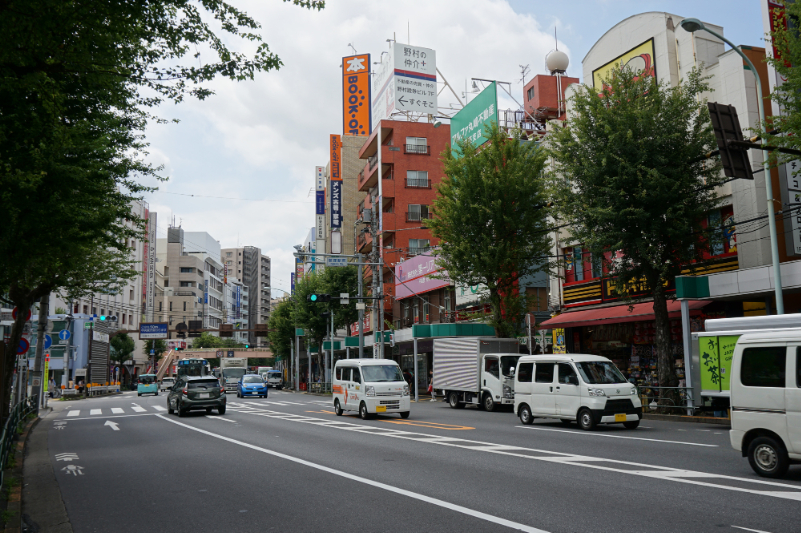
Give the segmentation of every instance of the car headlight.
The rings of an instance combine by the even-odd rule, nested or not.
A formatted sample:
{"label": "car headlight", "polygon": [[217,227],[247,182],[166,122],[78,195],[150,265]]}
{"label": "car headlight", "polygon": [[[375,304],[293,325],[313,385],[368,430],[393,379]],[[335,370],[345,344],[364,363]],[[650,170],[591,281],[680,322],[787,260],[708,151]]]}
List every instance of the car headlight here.
{"label": "car headlight", "polygon": [[409,396],[410,394],[410,390],[408,385],[404,385],[403,392],[402,396]]}
{"label": "car headlight", "polygon": [[601,397],[605,397],[606,395],[603,389],[596,389],[588,388],[589,397],[590,396]]}
{"label": "car headlight", "polygon": [[366,396],[373,397],[371,396],[375,396],[375,391],[374,386],[366,386],[365,389]]}
{"label": "car headlight", "polygon": [[635,395],[637,394],[637,390],[636,387],[633,387],[631,390],[631,395]]}
{"label": "car headlight", "polygon": [[513,394],[512,390],[510,386],[503,386],[503,397],[509,399],[509,398],[513,398]]}

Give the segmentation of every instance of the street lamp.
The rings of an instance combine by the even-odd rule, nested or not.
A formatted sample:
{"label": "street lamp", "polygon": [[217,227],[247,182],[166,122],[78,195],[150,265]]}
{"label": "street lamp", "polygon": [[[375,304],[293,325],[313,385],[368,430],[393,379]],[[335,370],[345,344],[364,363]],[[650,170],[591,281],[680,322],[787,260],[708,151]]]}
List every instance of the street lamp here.
{"label": "street lamp", "polygon": [[718,33],[705,26],[703,22],[695,18],[686,18],[681,23],[681,27],[691,33],[701,30],[706,31],[729,45],[737,54],[741,56],[755,76],[760,122],[763,163],[764,169],[771,252],[774,274],[774,283],[776,303],[776,312],[780,315],[784,314],[784,309],[782,293],[782,286],[778,247],[777,233],[774,210],[772,185],[768,165],[768,152],[766,148],[766,122],[760,76],[751,60],[737,47],[730,41]]}

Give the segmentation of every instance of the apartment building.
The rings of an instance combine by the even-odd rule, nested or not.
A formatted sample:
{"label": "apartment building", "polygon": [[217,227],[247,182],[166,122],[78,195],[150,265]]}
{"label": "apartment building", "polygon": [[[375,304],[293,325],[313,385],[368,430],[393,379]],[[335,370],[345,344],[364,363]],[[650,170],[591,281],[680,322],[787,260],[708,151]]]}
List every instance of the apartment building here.
{"label": "apartment building", "polygon": [[[248,307],[248,312],[250,327],[254,324],[260,324],[269,322],[270,310],[271,261],[268,256],[262,254],[258,247],[246,246],[235,248],[225,248],[221,250],[220,257],[223,264],[228,270],[228,275],[233,276],[242,281],[243,285],[247,287],[249,296]],[[248,342],[254,346],[259,346],[266,342],[265,338],[256,338],[254,332],[249,332]]]}

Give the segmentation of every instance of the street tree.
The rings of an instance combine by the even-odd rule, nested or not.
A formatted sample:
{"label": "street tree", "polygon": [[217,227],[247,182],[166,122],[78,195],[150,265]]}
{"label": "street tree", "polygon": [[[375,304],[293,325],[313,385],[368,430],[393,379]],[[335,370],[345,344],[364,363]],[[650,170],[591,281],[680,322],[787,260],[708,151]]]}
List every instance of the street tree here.
{"label": "street tree", "polygon": [[443,157],[445,176],[438,188],[433,210],[434,216],[425,223],[440,242],[438,263],[456,284],[465,286],[484,285],[491,312],[488,321],[495,329],[496,335],[502,339],[519,335],[524,307],[517,284],[522,277],[549,270],[550,242],[546,206],[546,189],[543,174],[545,156],[535,143],[522,140],[520,131],[506,132],[493,125],[485,133],[489,140],[485,146],[477,147],[466,140],[459,143],[462,155],[447,147]]}
{"label": "street tree", "polygon": [[296,281],[294,299],[292,307],[292,321],[299,327],[304,329],[307,338],[311,344],[319,347],[317,358],[318,368],[321,368],[323,339],[328,335],[330,324],[330,318],[324,314],[327,310],[327,304],[307,301],[307,297],[313,294],[323,294],[323,286],[321,276],[315,272],[311,272],[304,275],[300,281]]}
{"label": "street tree", "polygon": [[321,291],[331,295],[331,300],[325,308],[334,313],[334,324],[336,329],[345,329],[358,320],[358,311],[356,307],[357,300],[350,298],[348,305],[342,305],[339,294],[346,293],[352,296],[356,296],[358,291],[358,271],[356,266],[349,266],[345,267],[330,267],[325,269],[321,276]]}
{"label": "street tree", "polygon": [[110,341],[111,348],[109,356],[111,361],[115,362],[120,367],[121,371],[125,368],[123,364],[124,362],[132,359],[135,348],[135,341],[126,333],[121,333],[112,337]]}
{"label": "street tree", "polygon": [[293,321],[292,308],[293,301],[288,299],[280,302],[271,313],[268,329],[269,329],[268,336],[272,350],[277,360],[280,359],[287,359],[291,361],[291,353],[292,341],[295,335],[295,326]]}
{"label": "street tree", "polygon": [[[703,258],[713,240],[719,238],[722,228],[703,229],[702,222],[718,204],[714,188],[724,180],[718,164],[705,158],[716,147],[706,103],[700,96],[709,89],[696,68],[679,86],[673,87],[625,68],[614,72],[601,89],[581,85],[572,99],[572,111],[563,125],[545,138],[553,162],[550,184],[559,221],[567,224],[572,241],[586,249],[594,261],[601,261],[608,276],[616,279],[617,294],[631,303],[641,296],[652,298],[655,318],[659,387],[678,387],[671,350],[667,287],[677,276]],[[669,391],[660,388],[660,404],[665,404]]]}
{"label": "street tree", "polygon": [[[801,38],[798,23],[801,19],[801,2],[785,2],[784,6],[771,8],[771,15],[774,19],[774,30],[769,35],[774,53],[765,59],[773,66],[783,81],[781,85],[777,86],[770,96],[773,101],[783,112],[766,118],[768,131],[779,130],[776,134],[768,135],[769,145],[801,150],[801,69],[798,68],[801,63]],[[771,156],[782,161],[798,160],[798,156],[771,152]],[[797,167],[796,172],[801,172]]]}
{"label": "street tree", "polygon": [[209,332],[202,332],[199,337],[193,338],[192,343],[192,349],[213,348],[244,348],[245,345],[233,338],[223,338],[213,335]]}
{"label": "street tree", "polygon": [[158,362],[162,357],[164,353],[168,351],[168,344],[162,339],[152,339],[144,342],[143,350],[143,354],[152,360],[153,363]]}

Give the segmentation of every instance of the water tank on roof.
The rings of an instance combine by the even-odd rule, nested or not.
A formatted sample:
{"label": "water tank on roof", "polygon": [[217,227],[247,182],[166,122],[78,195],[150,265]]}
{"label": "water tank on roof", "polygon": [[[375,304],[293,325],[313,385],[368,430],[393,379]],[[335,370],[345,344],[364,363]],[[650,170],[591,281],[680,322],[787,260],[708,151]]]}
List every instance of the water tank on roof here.
{"label": "water tank on roof", "polygon": [[546,57],[546,67],[551,74],[558,73],[565,73],[569,64],[569,58],[563,51],[555,50],[549,53]]}

